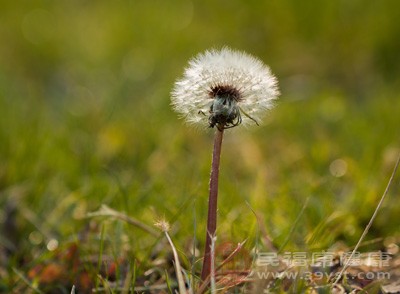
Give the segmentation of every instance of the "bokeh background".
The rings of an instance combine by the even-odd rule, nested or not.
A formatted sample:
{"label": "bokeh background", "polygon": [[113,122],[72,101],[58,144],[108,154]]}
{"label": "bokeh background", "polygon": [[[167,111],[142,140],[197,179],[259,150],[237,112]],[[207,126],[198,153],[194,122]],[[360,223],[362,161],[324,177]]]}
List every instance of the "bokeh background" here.
{"label": "bokeh background", "polygon": [[[199,249],[203,246],[213,131],[196,129],[185,124],[170,108],[170,92],[175,80],[180,77],[189,58],[207,49],[227,46],[253,54],[264,61],[278,78],[282,95],[274,110],[269,113],[260,127],[238,128],[226,133],[222,158],[219,206],[219,239],[238,243],[249,237],[248,248],[253,248],[261,235],[268,236],[278,248],[305,250],[328,249],[341,241],[349,247],[355,244],[382,194],[400,150],[399,132],[400,112],[400,6],[397,0],[371,1],[298,1],[294,0],[246,1],[197,1],[183,0],[161,1],[1,1],[0,9],[0,208],[2,272],[10,284],[16,268],[25,273],[64,243],[79,239],[88,226],[101,226],[110,250],[144,260],[155,242],[153,237],[122,222],[101,218],[85,218],[86,214],[105,204],[151,226],[158,217],[164,217],[173,225],[172,235],[182,252],[190,252],[185,246],[195,238]],[[398,225],[400,184],[397,178],[367,239],[391,240],[399,234]],[[98,248],[95,237],[92,246]],[[258,223],[253,211],[259,215]]]}

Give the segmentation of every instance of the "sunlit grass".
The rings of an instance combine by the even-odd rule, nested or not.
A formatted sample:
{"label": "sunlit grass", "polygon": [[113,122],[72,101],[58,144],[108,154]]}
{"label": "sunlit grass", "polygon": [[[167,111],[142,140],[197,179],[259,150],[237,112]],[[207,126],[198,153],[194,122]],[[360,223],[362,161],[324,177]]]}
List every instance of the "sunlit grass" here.
{"label": "sunlit grass", "polygon": [[[28,271],[38,264],[46,264],[55,258],[47,250],[67,250],[66,244],[77,241],[84,255],[98,254],[100,244],[104,244],[104,254],[108,259],[118,261],[121,255],[138,260],[136,276],[143,275],[147,268],[152,266],[150,257],[160,241],[139,228],[130,226],[121,221],[101,218],[87,219],[86,215],[105,204],[150,225],[160,216],[166,217],[175,229],[171,231],[179,251],[186,256],[184,265],[189,270],[191,245],[195,237],[198,248],[204,246],[202,237],[205,229],[207,184],[212,136],[211,132],[194,131],[180,124],[169,110],[162,117],[169,121],[159,122],[159,128],[145,126],[149,114],[143,113],[128,117],[128,110],[120,110],[120,114],[104,119],[84,120],[43,104],[38,111],[31,112],[32,108],[4,101],[14,107],[12,115],[3,117],[11,127],[2,129],[3,146],[2,182],[5,188],[2,193],[3,218],[7,218],[19,228],[17,232],[7,232],[1,243],[11,242],[19,248],[9,266],[17,267],[19,258],[29,258],[18,270]],[[260,239],[260,230],[251,208],[261,217],[260,225],[277,248],[286,243],[285,250],[325,250],[341,240],[351,247],[357,241],[376,204],[395,159],[397,134],[391,116],[379,116],[379,113],[392,113],[391,98],[365,100],[361,111],[358,104],[346,98],[327,94],[300,101],[292,101],[284,98],[262,127],[252,130],[227,132],[222,157],[218,236],[218,242],[237,243],[249,239],[245,246],[250,251],[257,243],[261,250],[269,250]],[[399,187],[395,186],[388,198],[367,239],[396,235],[397,225],[391,221],[399,211],[392,196]],[[344,175],[336,177],[331,165],[338,158],[346,163]],[[341,102],[340,113],[326,112],[324,104],[330,99]],[[86,265],[95,280],[98,265]],[[49,247],[51,240],[57,240],[56,247]],[[305,203],[304,214],[299,215]],[[99,233],[104,227],[104,237]],[[29,119],[29,127],[23,122]],[[13,204],[16,212],[10,211]]]}

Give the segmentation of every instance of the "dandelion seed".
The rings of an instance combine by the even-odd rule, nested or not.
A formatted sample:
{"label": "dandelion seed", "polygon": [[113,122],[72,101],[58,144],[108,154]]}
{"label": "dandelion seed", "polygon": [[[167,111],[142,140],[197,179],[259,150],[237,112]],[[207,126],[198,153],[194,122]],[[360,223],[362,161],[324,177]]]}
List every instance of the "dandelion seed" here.
{"label": "dandelion seed", "polygon": [[172,107],[190,123],[222,129],[234,127],[240,124],[258,123],[265,112],[273,107],[274,101],[279,95],[276,78],[272,74],[268,66],[264,65],[260,60],[248,54],[226,48],[220,50],[210,50],[197,56],[190,60],[182,78],[176,81],[175,86],[171,94]]}

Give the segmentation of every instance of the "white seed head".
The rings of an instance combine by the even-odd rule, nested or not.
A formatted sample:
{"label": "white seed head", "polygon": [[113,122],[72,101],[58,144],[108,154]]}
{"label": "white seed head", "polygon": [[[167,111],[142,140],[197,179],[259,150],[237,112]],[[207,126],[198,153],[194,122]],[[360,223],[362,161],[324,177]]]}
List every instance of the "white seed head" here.
{"label": "white seed head", "polygon": [[154,225],[158,228],[164,232],[168,232],[170,229],[170,224],[164,219],[161,218],[155,222]]}
{"label": "white seed head", "polygon": [[241,123],[257,123],[265,112],[273,107],[274,101],[279,95],[277,80],[272,74],[268,66],[264,65],[262,61],[246,53],[232,50],[226,47],[220,50],[209,50],[191,59],[188,66],[185,70],[182,78],[177,80],[171,94],[172,107],[190,123],[213,127],[214,125],[226,128],[235,126]]}

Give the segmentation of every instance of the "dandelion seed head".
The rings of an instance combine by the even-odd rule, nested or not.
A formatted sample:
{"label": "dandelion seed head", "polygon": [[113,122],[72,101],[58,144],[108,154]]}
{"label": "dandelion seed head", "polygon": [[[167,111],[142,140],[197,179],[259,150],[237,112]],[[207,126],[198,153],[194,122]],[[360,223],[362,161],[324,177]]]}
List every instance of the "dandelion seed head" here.
{"label": "dandelion seed head", "polygon": [[247,124],[259,121],[266,111],[272,108],[279,93],[276,79],[272,74],[268,66],[264,65],[260,60],[246,53],[233,50],[226,48],[219,50],[210,50],[200,54],[190,60],[188,65],[184,72],[183,77],[177,80],[171,94],[171,104],[178,113],[190,123],[213,127],[215,126],[227,128],[235,126],[241,123]]}
{"label": "dandelion seed head", "polygon": [[164,232],[168,232],[170,229],[170,224],[164,219],[160,219],[158,220],[153,224],[162,231]]}

